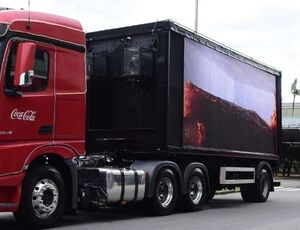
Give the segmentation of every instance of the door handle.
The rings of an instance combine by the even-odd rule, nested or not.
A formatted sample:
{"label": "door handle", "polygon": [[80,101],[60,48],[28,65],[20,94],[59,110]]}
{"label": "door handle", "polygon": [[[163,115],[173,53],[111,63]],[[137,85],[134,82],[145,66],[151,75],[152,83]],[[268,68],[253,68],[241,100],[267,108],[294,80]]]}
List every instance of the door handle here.
{"label": "door handle", "polygon": [[39,129],[39,134],[43,135],[47,134],[51,134],[53,131],[53,126],[51,125],[44,125],[46,126],[41,126]]}

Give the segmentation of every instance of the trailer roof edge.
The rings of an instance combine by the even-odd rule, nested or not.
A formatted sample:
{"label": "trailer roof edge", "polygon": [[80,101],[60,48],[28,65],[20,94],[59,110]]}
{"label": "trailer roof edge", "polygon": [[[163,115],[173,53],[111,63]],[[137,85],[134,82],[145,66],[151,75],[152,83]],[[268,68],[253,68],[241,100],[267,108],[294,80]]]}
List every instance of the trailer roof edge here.
{"label": "trailer roof edge", "polygon": [[257,60],[253,58],[223,44],[215,40],[200,33],[198,33],[176,22],[169,20],[170,24],[170,29],[173,31],[183,35],[184,36],[196,41],[204,45],[220,52],[226,55],[236,59],[247,64],[254,66],[260,69],[280,77],[281,75],[281,71],[263,62]]}
{"label": "trailer roof edge", "polygon": [[132,36],[141,34],[152,33],[169,30],[173,31],[206,46],[226,55],[233,58],[267,72],[276,76],[281,77],[281,71],[267,64],[257,60],[251,57],[229,47],[217,41],[202,34],[196,32],[174,21],[167,19],[169,20],[158,21],[150,23],[143,24],[124,27],[93,32],[87,33],[86,36],[88,43],[96,40],[109,39],[114,37],[127,36]]}

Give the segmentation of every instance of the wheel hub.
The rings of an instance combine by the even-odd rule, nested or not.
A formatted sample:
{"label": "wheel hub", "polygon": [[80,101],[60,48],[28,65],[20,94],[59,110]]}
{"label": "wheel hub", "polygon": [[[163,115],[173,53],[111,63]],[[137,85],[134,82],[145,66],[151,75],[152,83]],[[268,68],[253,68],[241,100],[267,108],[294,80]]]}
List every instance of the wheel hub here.
{"label": "wheel hub", "polygon": [[173,184],[170,178],[166,177],[159,182],[159,183],[157,187],[157,196],[160,203],[162,207],[166,208],[171,202],[173,198],[174,189]]}
{"label": "wheel hub", "polygon": [[58,189],[56,185],[52,180],[48,179],[43,179],[38,182],[35,186],[33,190],[32,197],[32,205],[36,216],[40,218],[46,218],[50,215],[56,210],[58,203],[59,198],[59,194]]}
{"label": "wheel hub", "polygon": [[194,204],[198,204],[200,202],[202,195],[202,185],[201,180],[198,176],[194,176],[190,181],[189,186],[189,193],[191,200]]}

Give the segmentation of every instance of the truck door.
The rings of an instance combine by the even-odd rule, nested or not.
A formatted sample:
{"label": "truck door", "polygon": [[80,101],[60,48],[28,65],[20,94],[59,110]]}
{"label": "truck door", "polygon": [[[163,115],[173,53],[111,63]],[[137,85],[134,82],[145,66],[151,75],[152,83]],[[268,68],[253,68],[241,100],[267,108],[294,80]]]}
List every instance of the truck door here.
{"label": "truck door", "polygon": [[15,75],[16,65],[16,55],[20,41],[12,41],[8,44],[9,50],[6,55],[6,60],[5,71],[2,71],[2,79],[4,79],[4,93],[1,107],[0,118],[0,141],[11,140],[9,141],[22,142],[26,141],[30,145],[42,141],[53,141],[54,107],[54,71],[55,47],[31,41],[29,42],[35,46],[33,60],[33,70],[27,71],[31,74],[25,73],[23,75],[23,79],[30,78],[25,85],[16,85]]}

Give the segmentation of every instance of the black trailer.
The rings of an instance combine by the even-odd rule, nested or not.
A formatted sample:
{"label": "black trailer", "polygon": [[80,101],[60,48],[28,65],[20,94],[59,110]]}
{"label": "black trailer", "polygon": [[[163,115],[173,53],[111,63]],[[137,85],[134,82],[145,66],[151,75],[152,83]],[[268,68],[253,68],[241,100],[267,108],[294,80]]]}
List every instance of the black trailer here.
{"label": "black trailer", "polygon": [[[109,166],[127,167],[144,172],[146,176],[145,189],[145,197],[151,200],[157,214],[167,214],[173,211],[178,197],[183,196],[189,209],[198,210],[204,202],[212,198],[216,189],[235,186],[240,186],[243,199],[247,201],[266,201],[270,191],[274,191],[273,172],[277,165],[280,139],[281,117],[280,85],[281,79],[281,72],[244,55],[206,37],[195,33],[171,21],[161,21],[152,23],[96,32],[87,34],[87,152],[91,155],[105,155],[106,162],[100,164],[104,167]],[[85,170],[79,170],[79,178],[86,182],[90,174]],[[121,172],[122,184],[125,176]],[[127,191],[123,186],[121,192]],[[125,196],[121,194],[120,202]]]}

